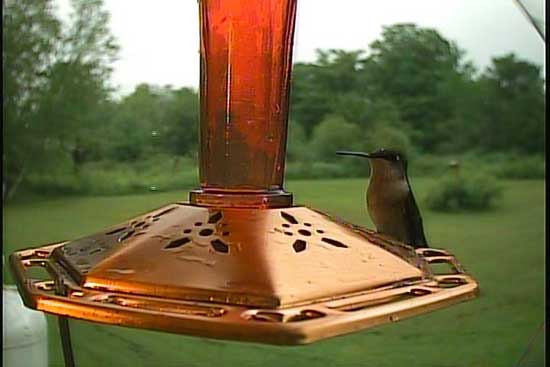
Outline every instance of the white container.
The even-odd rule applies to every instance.
[[[8,367],[48,367],[47,323],[45,315],[41,312],[32,310],[25,307],[15,286],[9,286],[3,285],[3,366]]]

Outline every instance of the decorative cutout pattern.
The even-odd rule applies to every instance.
[[[189,243],[191,241],[189,238],[185,237],[183,238],[177,239],[172,241],[167,245],[163,248],[166,249],[173,249],[178,248]]]
[[[165,210],[152,216],[154,221],[156,219],[157,219],[166,214],[176,209],[176,207],[174,206],[169,208]]]
[[[221,220],[223,216],[221,211],[218,211],[211,215],[208,221],[208,223],[213,224],[217,223]]]
[[[288,322],[296,322],[309,320],[323,317],[326,315],[322,312],[314,310],[306,309],[307,310],[302,310],[297,314],[290,317],[285,321]]]
[[[347,248],[348,246],[340,242],[340,241],[329,238],[324,237],[320,240],[322,241],[336,247],[343,248]]]
[[[229,251],[229,247],[221,240],[219,239],[215,239],[211,241],[211,244],[215,251],[222,253],[228,253]]]
[[[120,227],[106,233],[106,235],[110,235],[118,233],[127,229],[127,227]]]
[[[292,215],[283,211],[280,212],[281,216],[290,223],[293,224],[297,224],[299,223],[296,218]]]
[[[295,252],[297,253],[301,252],[305,250],[307,246],[306,242],[303,240],[297,239],[299,240],[296,240],[292,246],[293,246]]]
[[[211,229],[207,228],[208,229],[202,229],[199,233],[200,236],[206,236],[204,237],[212,235],[215,232]]]
[[[216,228],[211,225],[216,225],[216,227],[226,227],[228,223],[219,223],[223,219],[223,215],[222,211],[216,211],[211,213],[207,221],[208,222],[197,221],[193,223],[194,228],[185,228],[183,231],[184,234],[192,237],[184,237],[189,242],[194,242],[200,246],[209,246],[202,241],[208,237],[216,236]],[[229,245],[219,238],[215,237],[208,242],[209,245],[215,252],[223,254],[229,254]],[[218,235],[221,236],[226,237],[230,235],[229,231],[225,230]]]
[[[117,241],[120,242],[122,242],[130,238],[135,232],[135,230],[130,230],[119,237]]]
[[[294,241],[293,246],[294,251],[297,253],[301,252],[307,249],[308,241],[317,242],[313,239],[318,235],[326,234],[324,229],[315,229],[312,223],[308,222],[300,223],[299,218],[284,211],[280,211],[280,215],[286,222],[281,224],[281,228],[275,228],[275,231],[285,234],[287,236],[299,236],[300,238]],[[348,246],[340,241],[327,237],[323,237],[319,240],[326,244],[339,248],[348,248]],[[297,228],[296,232],[291,231],[292,228],[298,225],[304,225],[301,228]]]

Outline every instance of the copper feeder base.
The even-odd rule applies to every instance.
[[[77,240],[16,252],[10,258],[20,292],[28,307],[53,314],[108,324],[157,330],[205,337],[288,345],[302,344],[402,319],[476,297],[478,285],[447,252],[429,248],[416,250],[366,229],[348,224],[306,207],[290,207],[281,209],[211,208],[175,203],[143,215],[103,232]],[[46,267],[51,279],[32,279],[27,271],[33,267]],[[448,263],[449,274],[433,274],[430,263]],[[59,295],[60,285],[66,290]]]

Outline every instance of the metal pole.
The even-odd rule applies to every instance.
[[[75,367],[75,364],[70,335],[69,322],[68,318],[63,316],[58,316],[58,325],[60,333],[62,345],[65,364],[66,367]]]
[[[75,367],[74,353],[73,352],[70,334],[69,321],[68,317],[62,316],[58,316],[58,324],[61,340],[65,365],[65,367]],[[62,278],[57,278],[55,290],[57,294],[67,296],[67,288],[63,282]]]

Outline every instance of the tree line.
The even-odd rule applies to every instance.
[[[318,50],[316,61],[308,63],[297,63],[293,66],[288,151],[289,162],[339,162],[333,152],[339,148],[368,150],[383,146],[401,149],[411,155],[434,154],[452,154],[469,151],[482,153],[507,152],[530,155],[544,153],[545,89],[540,67],[511,54],[495,57],[485,70],[477,70],[456,43],[443,37],[438,31],[413,24],[395,24],[384,28],[381,36],[364,50]],[[131,94],[116,99],[111,82],[112,66],[120,49],[109,29],[109,17],[102,0],[71,0],[72,16],[68,25],[56,17],[51,0],[6,0],[3,4],[3,177],[4,199],[11,197],[33,172],[49,172],[63,163],[67,168],[62,174],[78,177],[87,164],[94,162],[124,162],[130,165],[156,154],[164,154],[176,163],[180,157],[197,157],[199,103],[197,91],[192,88],[139,84]]]

